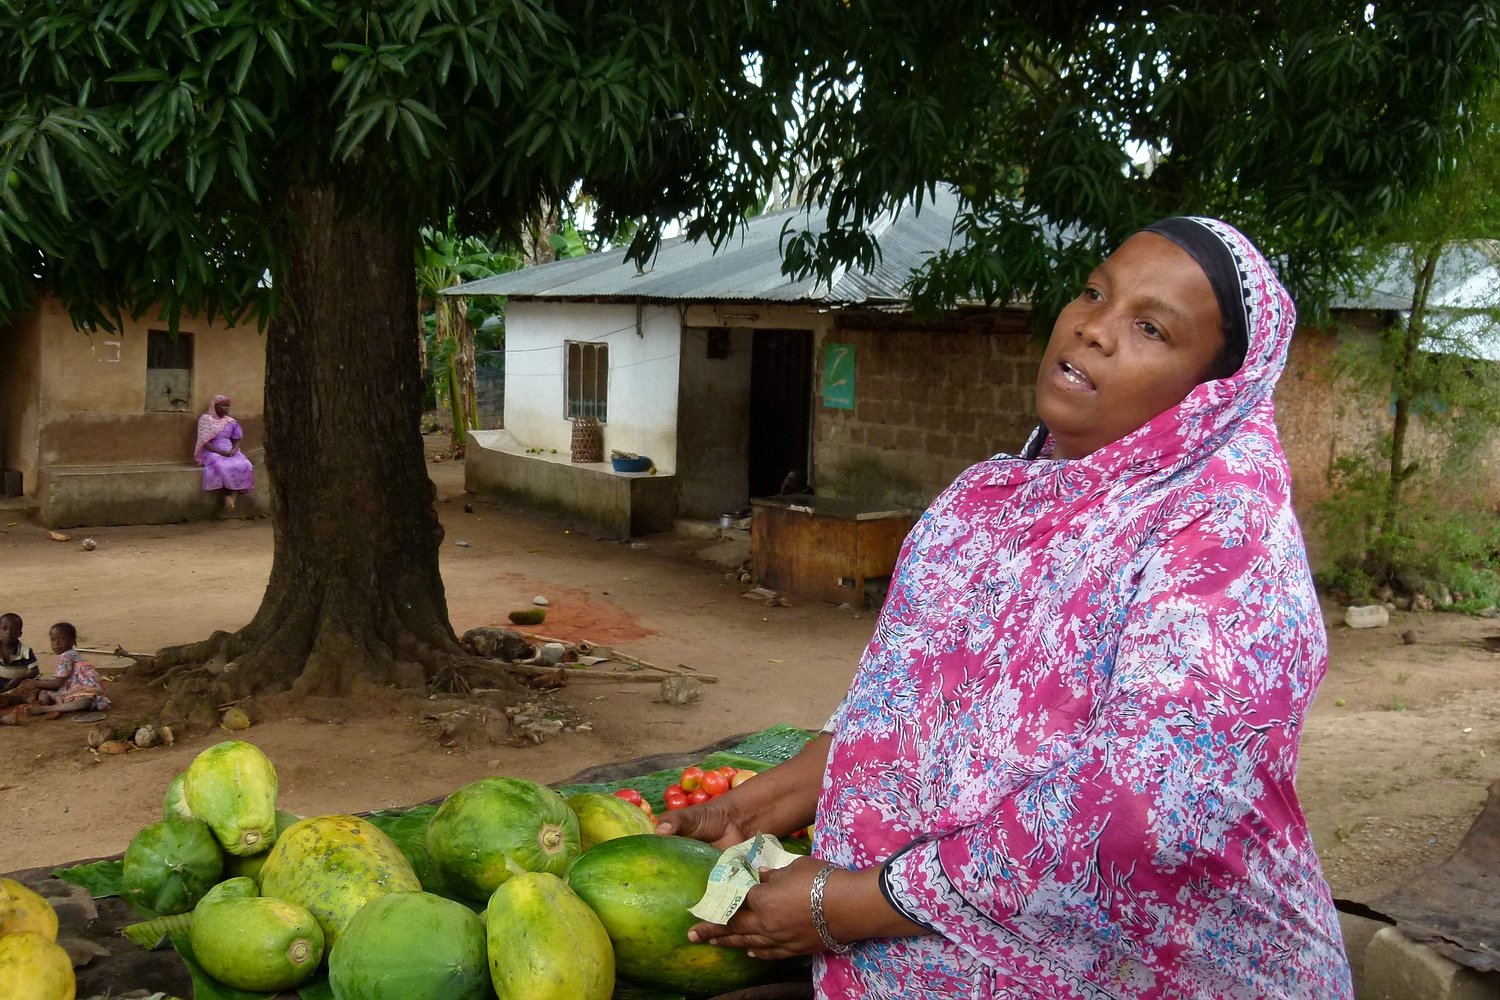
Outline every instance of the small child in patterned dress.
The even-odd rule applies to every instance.
[[[30,682],[39,693],[39,704],[30,708],[30,713],[52,716],[56,713],[107,709],[111,705],[105,694],[105,685],[93,667],[75,647],[76,641],[76,629],[71,623],[62,622],[53,626],[49,633],[52,651],[57,654],[57,664],[52,678],[35,680]]]

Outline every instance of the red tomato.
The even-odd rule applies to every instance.
[[[681,777],[680,784],[684,791],[690,793],[699,788],[705,773],[700,767],[691,766],[683,770]]]
[[[614,792],[615,796],[633,804],[639,806],[643,800],[639,792],[630,788],[625,788]]]
[[[667,811],[674,811],[686,808],[689,803],[686,796],[674,796],[666,799],[665,807]]]
[[[707,793],[709,797],[716,797],[727,791],[729,784],[728,779],[718,771],[709,771],[702,777],[701,789]]]
[[[731,780],[739,770],[727,765],[716,769],[717,772],[723,776],[727,780]]]
[[[671,784],[666,789],[664,795],[668,797],[675,795],[685,796],[688,790],[679,784]]]
[[[694,805],[703,803],[709,801],[710,796],[704,789],[700,787],[689,793],[688,798],[689,803]]]
[[[757,775],[758,772],[747,769],[738,769],[729,784],[731,788],[736,788],[751,778]]]
[[[668,790],[664,796],[664,800],[669,803],[674,800],[680,800],[685,803],[688,798],[688,794],[680,789],[674,790]]]

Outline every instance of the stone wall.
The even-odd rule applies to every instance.
[[[819,494],[856,498],[874,503],[923,508],[965,468],[998,452],[1018,450],[1036,424],[1034,381],[1043,346],[1031,333],[1028,314],[1018,310],[965,312],[939,323],[919,324],[908,316],[854,312],[838,315],[836,327],[823,340],[855,347],[855,409],[837,410],[816,403],[814,422],[814,477]],[[815,387],[822,386],[825,351],[817,351]]]

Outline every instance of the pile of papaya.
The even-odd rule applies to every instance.
[[[271,761],[250,742],[228,741],[203,751],[167,789],[163,820],[140,831],[124,855],[123,895],[165,931],[183,937],[204,973],[233,989],[269,992],[293,990],[324,969],[336,1000],[481,1000],[493,993],[501,1000],[610,1000],[619,977],[628,982],[701,997],[737,990],[783,977],[785,969],[733,949],[688,942],[692,906],[701,897],[720,851],[694,840],[656,836],[645,810],[617,796],[588,790],[568,798],[534,781],[489,777],[456,790],[400,845],[370,818],[342,815],[301,818],[277,810],[277,774]],[[20,927],[0,940],[0,996],[33,996],[5,991],[10,937],[27,939],[14,949],[29,962],[57,964],[39,927]],[[46,1000],[71,1000],[73,992],[35,993]],[[0,894],[0,932],[9,928],[4,896]],[[58,969],[72,977],[65,954]]]
[[[56,943],[59,924],[57,914],[45,899],[16,881],[0,878],[0,996],[9,1000],[75,1000],[76,984],[72,963],[66,951]]]

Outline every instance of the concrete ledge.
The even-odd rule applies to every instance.
[[[1361,987],[1356,993],[1357,1000],[1496,1000],[1500,995],[1500,973],[1480,973],[1457,964],[1424,945],[1408,939],[1394,927],[1388,926],[1374,933],[1365,949]]]
[[[629,537],[671,530],[677,509],[677,485],[673,475],[617,474],[606,464],[573,465],[563,457],[528,455],[506,431],[470,431],[465,454],[465,486],[471,493],[496,498],[525,509],[551,516],[605,537]]]
[[[1345,953],[1350,967],[1354,996],[1359,999],[1367,996],[1363,977],[1366,951],[1371,940],[1377,932],[1392,926],[1385,922],[1339,911],[1338,916]]]
[[[52,528],[138,524],[159,524],[208,519],[219,514],[222,502],[218,493],[205,493],[201,488],[202,469],[194,463],[166,463],[122,466],[50,466],[39,469],[37,495],[40,522]],[[238,498],[235,516],[249,518],[267,514],[265,469],[262,461],[255,461],[256,491]]]

